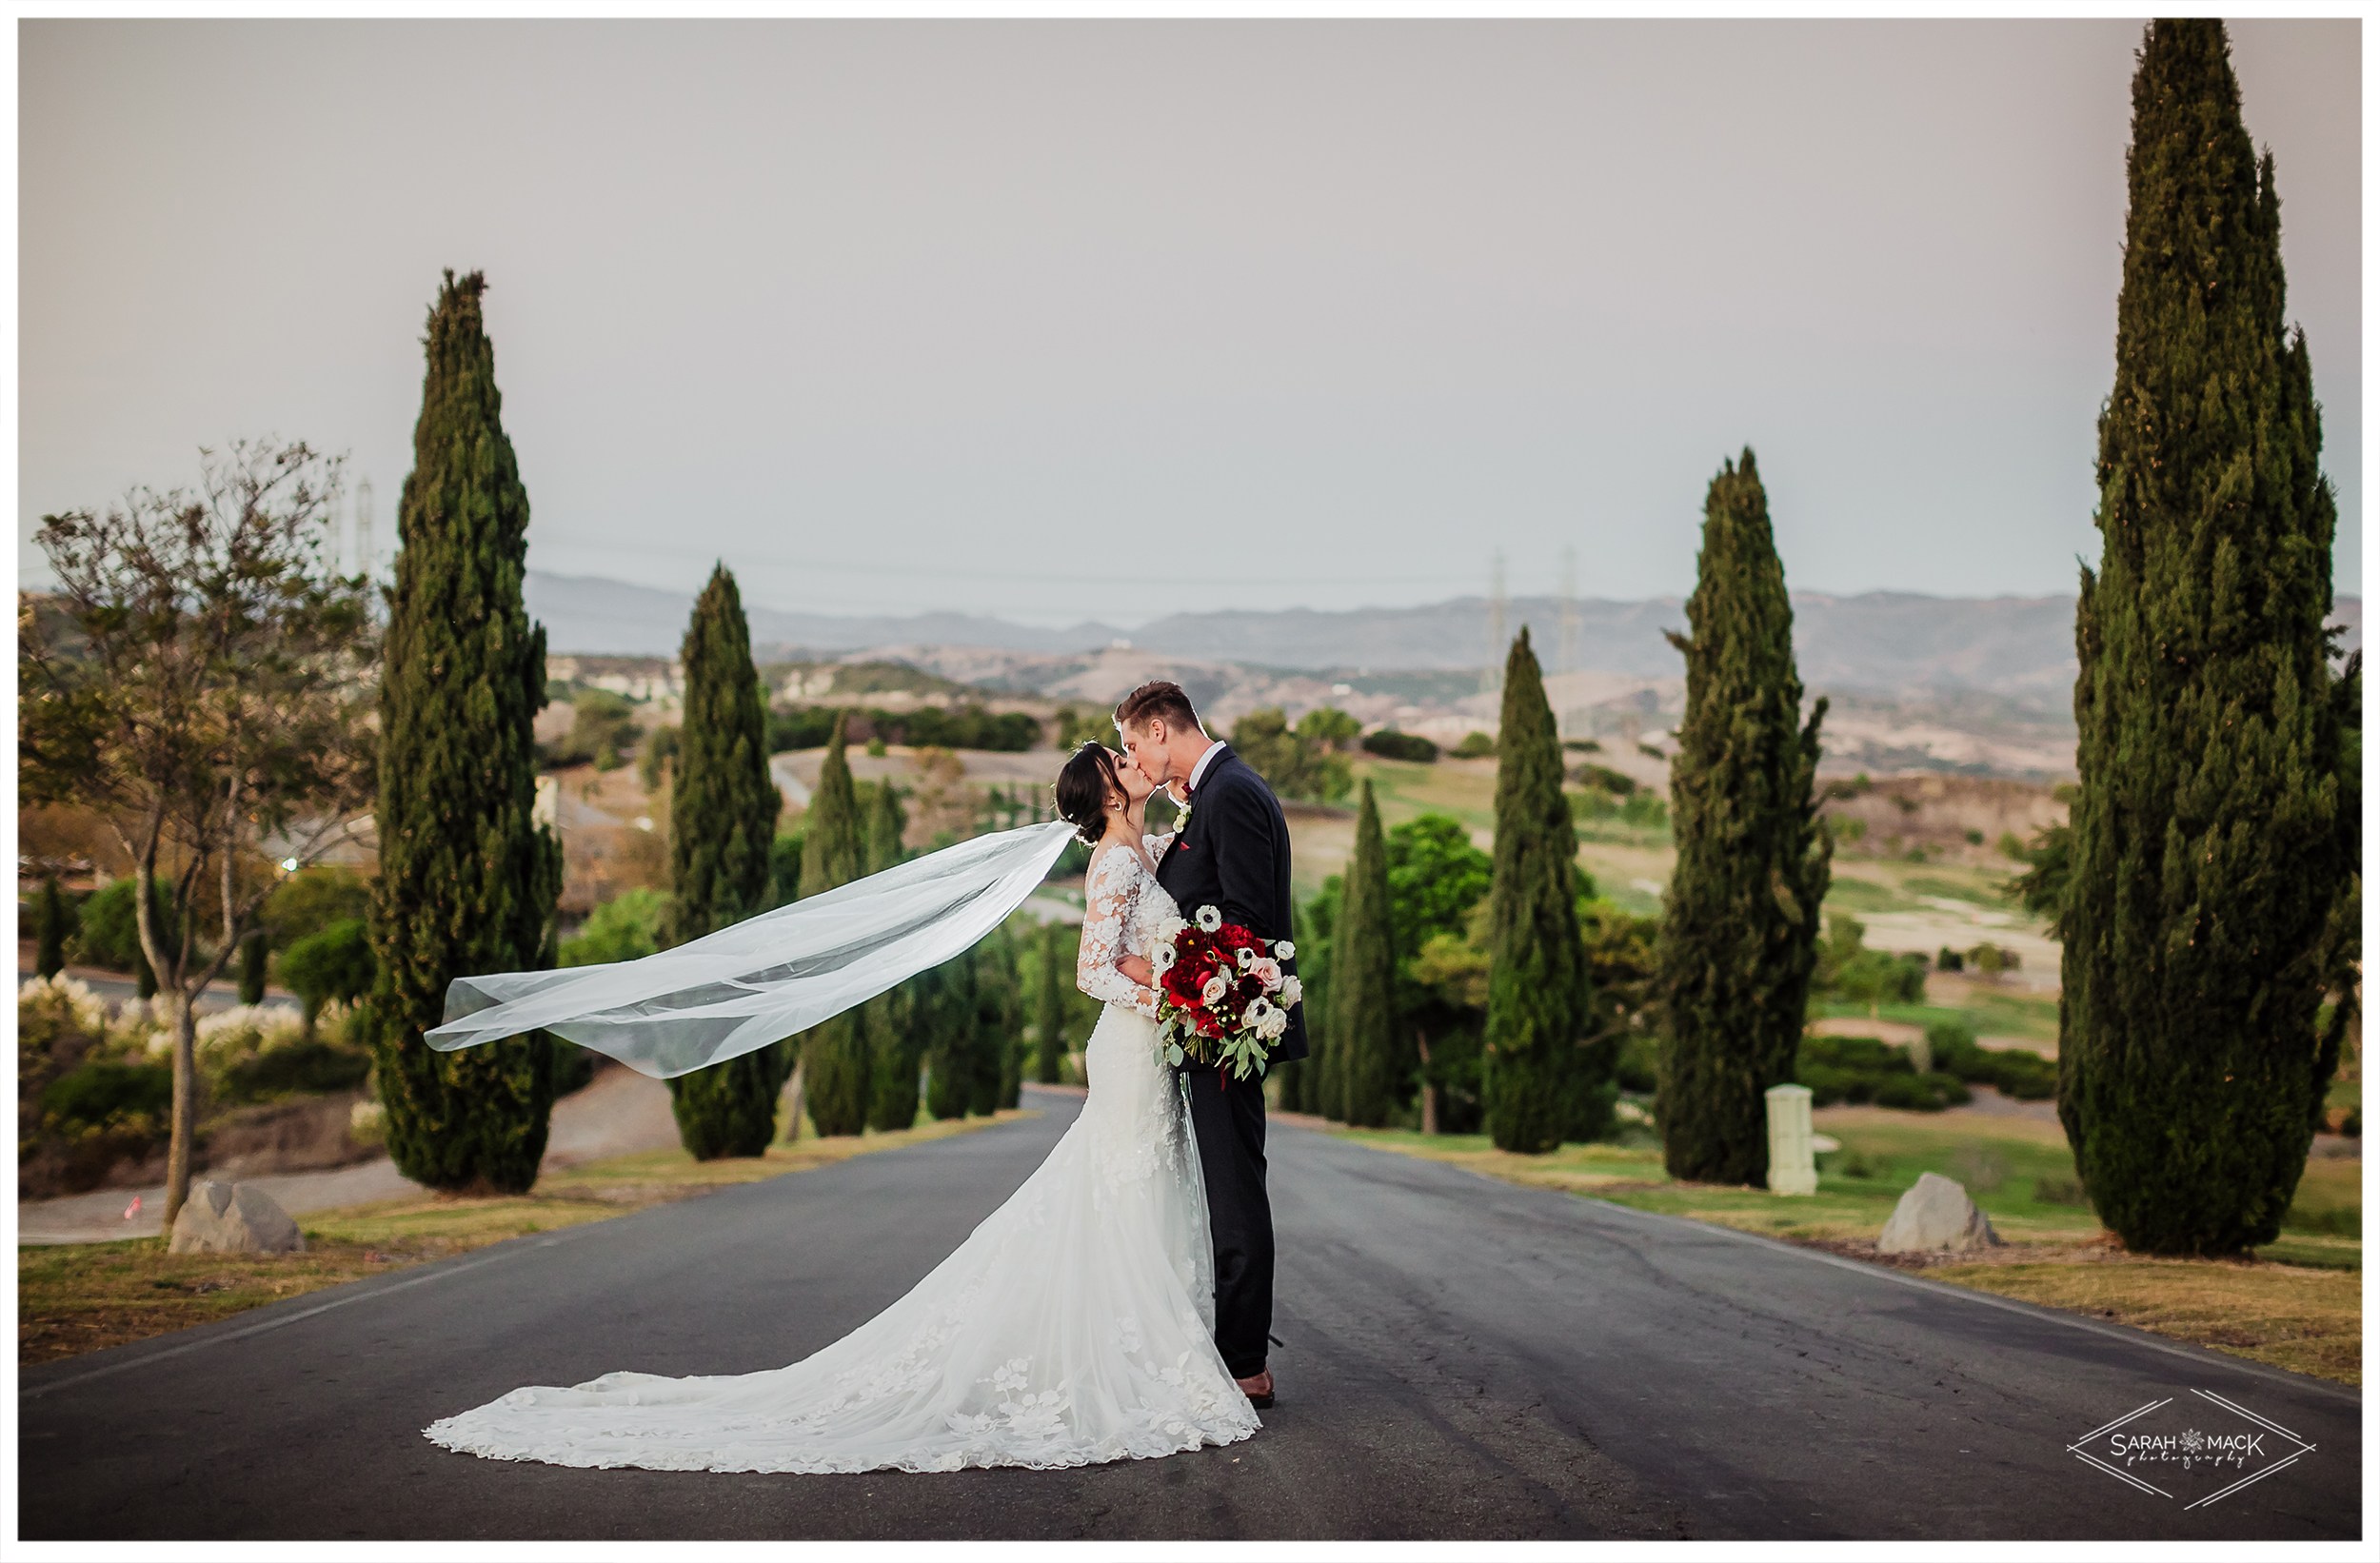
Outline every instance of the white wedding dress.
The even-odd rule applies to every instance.
[[[997,1466],[1056,1468],[1160,1455],[1245,1439],[1261,1424],[1212,1344],[1213,1265],[1203,1188],[1177,1078],[1161,1062],[1147,993],[1116,968],[1122,956],[1148,957],[1160,920],[1177,910],[1138,853],[1111,845],[1093,860],[1078,970],[1079,985],[1107,1005],[1084,1049],[1090,1092],[1079,1118],[1020,1190],[912,1291],[850,1335],[788,1367],[742,1375],[677,1378],[619,1371],[570,1388],[527,1387],[425,1429],[429,1440],[463,1453],[570,1466],[783,1473],[929,1472]]]

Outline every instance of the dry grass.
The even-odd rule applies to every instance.
[[[773,1145],[764,1157],[697,1163],[681,1149],[657,1151],[570,1167],[545,1177],[533,1193],[517,1197],[408,1198],[314,1213],[299,1218],[308,1249],[293,1255],[170,1255],[163,1237],[89,1244],[18,1248],[19,1360],[25,1366],[114,1346],[223,1318],[261,1305],[469,1251],[511,1238],[602,1220],[645,1207],[837,1162],[863,1154],[930,1141],[1029,1115],[1013,1110],[990,1118],[926,1122],[906,1131]]]
[[[2267,1364],[2350,1384],[2360,1384],[2362,1313],[2360,1271],[2322,1270],[2272,1263],[2136,1258],[2112,1253],[2095,1262],[2007,1262],[1928,1267],[1926,1274],[1933,1278],[2125,1324]]]

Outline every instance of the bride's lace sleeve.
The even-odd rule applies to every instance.
[[[1145,834],[1142,842],[1151,861],[1161,864],[1166,851],[1174,844],[1178,834],[1178,830],[1168,830],[1161,834]]]
[[[1135,862],[1128,848],[1110,847],[1101,851],[1091,866],[1086,882],[1086,908],[1078,957],[1077,985],[1085,994],[1103,1002],[1130,1007],[1154,1019],[1156,1012],[1156,995],[1125,975],[1117,966],[1125,954],[1125,921],[1131,906]]]

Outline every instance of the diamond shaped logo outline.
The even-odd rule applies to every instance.
[[[2185,1504],[2185,1512],[2211,1505],[2297,1462],[2318,1447],[2281,1425],[2224,1396],[2194,1388],[2189,1393],[2259,1428],[2289,1440],[2294,1447],[2288,1453],[2226,1486]],[[2174,1402],[2171,1395],[2139,1406],[2066,1445],[2067,1451],[2079,1460],[2144,1493],[2171,1499],[2176,1495],[2091,1452],[2087,1445]]]

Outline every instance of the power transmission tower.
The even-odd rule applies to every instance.
[[[1581,624],[1576,586],[1576,548],[1566,546],[1562,551],[1559,586],[1557,673],[1564,674],[1578,672],[1581,657]],[[1576,714],[1567,702],[1574,693],[1565,687],[1565,702],[1557,711],[1557,736],[1565,740],[1575,737]]]
[[[1493,694],[1500,691],[1504,663],[1510,650],[1508,643],[1504,556],[1500,548],[1493,553],[1488,608],[1489,656],[1487,668],[1483,675],[1482,693]]]
[[[353,515],[354,572],[370,577],[377,577],[377,565],[372,511],[373,492],[368,476],[360,481],[356,491]]]
[[[1566,547],[1562,550],[1560,578],[1559,630],[1557,671],[1563,673],[1579,672],[1581,631],[1579,608],[1577,599],[1575,547]]]

